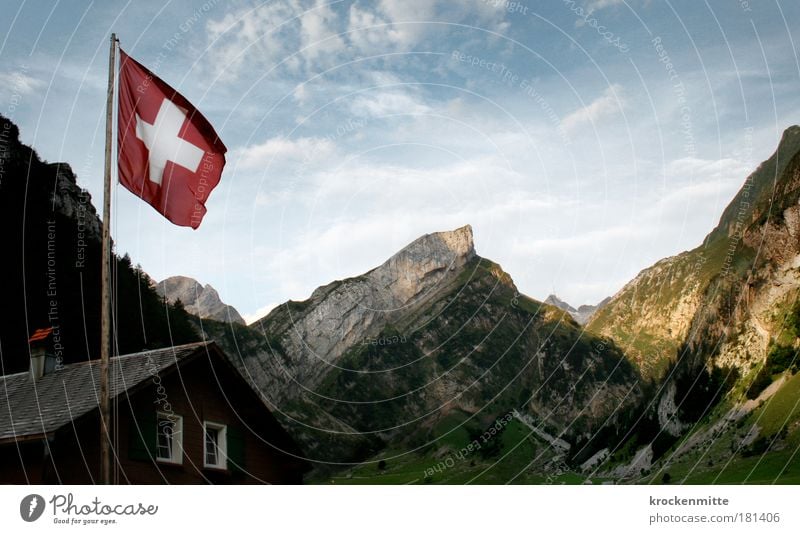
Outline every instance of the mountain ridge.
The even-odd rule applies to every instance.
[[[742,276],[756,257],[756,250],[779,257],[781,252],[769,249],[771,241],[759,239],[757,230],[777,215],[769,210],[775,209],[782,215],[787,206],[779,206],[769,200],[784,197],[790,193],[777,190],[782,183],[791,183],[792,161],[797,168],[797,155],[800,151],[800,127],[792,126],[785,132],[776,151],[749,176],[723,213],[718,224],[696,248],[660,260],[650,267],[644,269],[613,296],[610,302],[587,323],[587,328],[597,334],[611,336],[622,345],[647,376],[656,376],[666,370],[666,362],[674,356],[691,334],[693,322],[710,290],[715,290],[715,280]],[[778,249],[790,250],[790,246],[782,241]],[[737,214],[737,219],[731,219],[731,214]]]
[[[246,324],[244,319],[234,307],[223,302],[216,290],[209,284],[203,285],[193,278],[182,276],[171,276],[154,285],[156,292],[173,305],[178,301],[182,303],[186,311],[202,319],[210,319],[222,322],[230,322],[242,325]]]

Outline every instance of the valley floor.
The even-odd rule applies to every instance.
[[[711,432],[705,441],[697,439],[693,447],[681,449],[681,440],[649,469],[635,478],[616,479],[609,473],[616,465],[605,465],[594,472],[582,472],[579,467],[569,466],[559,452],[538,437],[523,422],[513,417],[505,427],[496,446],[488,453],[484,450],[463,453],[472,441],[464,423],[468,416],[462,413],[452,414],[433,429],[431,443],[416,448],[412,447],[389,449],[369,460],[333,475],[315,477],[308,482],[326,484],[639,484],[800,484],[800,372],[786,380],[773,396],[760,402],[750,413],[716,432]],[[702,436],[709,431],[708,425],[700,424],[689,436]],[[720,421],[721,412],[709,415],[708,421]],[[720,405],[717,412],[729,411],[732,407]]]

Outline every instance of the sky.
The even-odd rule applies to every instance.
[[[366,272],[421,235],[472,224],[477,253],[501,264],[522,292],[540,300],[553,292],[574,306],[601,301],[657,260],[698,246],[750,172],[773,152],[785,127],[800,123],[800,4],[790,0],[737,1],[665,0],[387,0],[155,1],[4,1],[0,28],[0,112],[19,124],[22,139],[48,161],[68,161],[98,207],[101,197],[109,34],[116,31],[121,47],[192,101],[215,127],[230,151],[222,180],[207,202],[208,213],[198,231],[174,226],[121,186],[113,196],[112,232],[118,254],[127,253],[156,280],[183,274],[213,286],[251,322],[286,300],[303,300],[320,284]]]

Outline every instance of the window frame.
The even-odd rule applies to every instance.
[[[209,469],[218,469],[223,470],[227,469],[227,462],[228,458],[227,451],[227,425],[210,421],[204,421],[203,428],[203,467]],[[217,430],[217,435],[216,452],[217,464],[211,464],[207,462],[208,454],[207,429]]]
[[[156,431],[155,458],[157,462],[166,464],[181,465],[183,462],[183,417],[173,413],[157,412],[156,417]],[[160,422],[165,419],[173,420],[174,424],[172,436],[172,456],[168,458],[160,456],[160,448],[159,441],[161,434]]]

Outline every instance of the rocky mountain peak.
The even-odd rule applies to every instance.
[[[797,138],[800,134],[800,125],[792,125],[783,132],[781,142],[785,142],[789,141],[793,138]]]
[[[159,282],[156,286],[156,291],[171,303],[180,300],[188,312],[203,319],[210,319],[223,322],[231,322],[244,325],[245,321],[235,308],[222,302],[217,291],[208,284],[204,286],[194,279],[183,276],[174,276]]]
[[[320,360],[330,362],[339,359],[347,348],[379,335],[383,329],[412,308],[424,307],[426,303],[434,301],[476,256],[471,225],[467,225],[457,229],[423,235],[406,246],[379,266],[362,275],[330,283],[315,290],[307,301],[291,302],[277,307],[266,317],[258,321],[258,325],[271,335],[280,339],[281,346],[289,352],[303,355],[295,362],[297,374],[312,385],[324,375],[326,367],[317,364]]]
[[[551,294],[545,299],[544,303],[551,305],[568,312],[568,313],[573,314],[578,311],[572,306],[559,298],[555,294]]]
[[[431,235],[441,240],[453,253],[470,258],[475,255],[473,232],[471,225],[466,225],[451,231],[438,232]]]
[[[438,232],[424,235],[418,238],[398,252],[384,264],[413,261],[424,262],[432,259],[439,263],[464,263],[475,256],[475,252],[472,228],[469,224],[454,230]]]
[[[710,243],[721,238],[732,237],[757,220],[766,212],[777,209],[773,202],[786,195],[787,188],[793,188],[791,183],[794,179],[794,175],[785,171],[800,152],[800,126],[791,126],[784,131],[776,151],[747,177],[741,189],[723,212],[718,225],[706,238],[705,242]]]
[[[403,305],[441,280],[447,272],[456,271],[476,256],[471,225],[467,225],[454,230],[427,234],[417,239],[405,247],[380,266],[366,274],[377,287],[389,288],[396,304]]]

